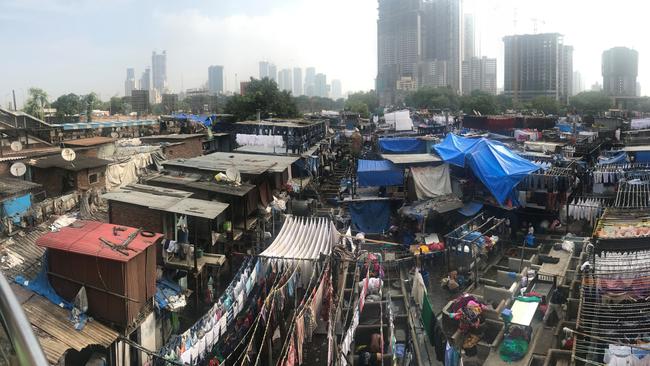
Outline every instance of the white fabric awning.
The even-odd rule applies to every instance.
[[[339,236],[339,234],[332,222],[328,219],[324,218],[312,218],[288,216],[281,230],[273,243],[259,256],[277,259],[296,260],[317,260],[321,254],[330,255],[333,247]]]
[[[452,193],[449,170],[449,164],[444,164],[436,167],[412,167],[411,172],[414,182],[416,193],[419,200],[450,194]]]

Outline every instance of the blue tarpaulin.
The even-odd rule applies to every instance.
[[[650,152],[648,151],[644,151],[646,152],[636,152],[635,155],[635,162],[640,163],[650,163]]]
[[[356,202],[349,206],[349,207],[353,228],[357,231],[363,232],[367,234],[376,234],[386,232],[390,227],[390,202],[386,200],[381,201],[374,201]]]
[[[598,162],[598,164],[602,165],[615,164],[621,164],[627,162],[627,155],[625,152],[621,152],[611,157],[599,157]]]
[[[403,171],[388,160],[360,160],[358,162],[357,174],[359,186],[365,187],[376,186],[386,186],[403,185]]]
[[[426,153],[426,144],[423,140],[416,138],[379,138],[379,146],[382,153],[390,153],[403,154],[408,153],[412,154],[419,153]]]
[[[483,204],[479,202],[472,201],[464,205],[465,206],[461,208],[457,211],[467,217],[473,216],[479,212],[483,207]]]
[[[479,139],[469,139],[450,134],[439,144],[435,145],[435,149],[444,161],[464,168],[466,160],[476,177],[485,185],[500,204],[504,204],[507,199],[513,197],[513,190],[525,176],[540,169],[537,165],[514,153],[504,145],[498,142],[483,138]]]
[[[26,194],[26,195],[9,199],[2,202],[3,208],[3,212],[5,217],[10,217],[15,224],[20,224],[22,216],[31,208],[31,194]]]

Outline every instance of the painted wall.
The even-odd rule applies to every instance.
[[[31,194],[27,194],[25,195],[9,199],[3,202],[2,201],[3,211],[3,217],[12,217],[12,221],[17,224],[19,224],[23,215],[31,208],[31,204],[32,200]]]

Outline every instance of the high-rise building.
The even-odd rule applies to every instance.
[[[475,56],[476,56],[475,35],[475,27],[474,16],[471,14],[464,14],[463,19],[464,22],[463,27],[463,60],[468,60]]]
[[[167,87],[167,56],[166,51],[162,51],[162,53],[158,54],[154,51],[152,54],[152,88],[156,91],[158,95],[162,95],[166,91]]]
[[[640,82],[637,81],[636,86],[636,95],[637,97],[641,97],[642,95],[641,86]]]
[[[293,69],[293,88],[292,92],[294,96],[298,96],[303,95],[303,86],[302,69],[297,67]]]
[[[139,90],[147,90],[147,91],[151,89],[151,73],[150,68],[147,67],[143,73],[140,79],[139,88]]]
[[[135,72],[134,68],[127,68],[126,72],[125,89],[125,96],[131,96],[131,94],[132,90],[136,89],[136,85]]]
[[[461,74],[463,21],[462,17],[461,0],[379,0],[379,17],[377,25],[378,38],[378,71],[376,86],[382,104],[397,103],[399,86],[409,79],[416,81],[419,86],[432,85],[430,86],[449,85],[457,92],[461,91]]]
[[[638,73],[638,51],[624,47],[616,47],[611,49],[604,51],[602,55],[602,65],[603,89],[606,94],[612,96],[636,96],[636,84]]]
[[[132,90],[132,95],[128,99],[131,105],[132,111],[141,114],[145,114],[149,113],[150,107],[150,98],[148,90],[137,90]]]
[[[562,35],[555,33],[547,33],[543,34],[504,36],[504,49],[505,53],[504,62],[504,93],[515,100],[520,101],[527,101],[539,96],[546,96],[567,104],[572,87],[573,67],[572,57],[573,47],[564,45]]]
[[[576,95],[584,91],[585,91],[586,87],[585,88],[585,83],[580,72],[578,71],[574,71],[573,73],[572,86],[573,84],[572,91],[572,95]]]
[[[213,94],[222,94],[224,91],[224,83],[223,66],[219,65],[212,65],[214,66],[209,66],[208,71],[208,90]]]
[[[335,100],[339,99],[343,97],[342,89],[342,85],[341,81],[337,79],[333,79],[331,82],[331,87],[330,98],[334,100]]]
[[[290,69],[281,69],[278,75],[278,81],[279,89],[281,90],[288,91],[292,91],[293,86],[292,77],[292,70]]]
[[[307,67],[306,70],[305,75],[304,94],[308,96],[314,96],[315,94],[315,78],[316,72],[314,67]]]
[[[268,69],[268,76],[269,78],[277,83],[278,81],[278,79],[277,68],[275,64],[269,64]]]
[[[495,58],[488,58],[484,56],[483,58],[476,57],[472,57],[463,61],[462,77],[463,83],[463,94],[469,95],[476,90],[483,91],[493,95],[497,95],[497,62]]]
[[[328,91],[327,78],[325,74],[320,73],[315,75],[314,82],[314,96],[321,97],[328,97]]]
[[[259,64],[259,78],[260,80],[266,77],[269,77],[269,63],[266,61],[260,61]]]

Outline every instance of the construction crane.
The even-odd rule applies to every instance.
[[[545,25],[546,23],[543,19],[535,18],[531,18],[529,19],[533,22],[534,30],[534,34],[537,34],[538,32],[538,23]]]

